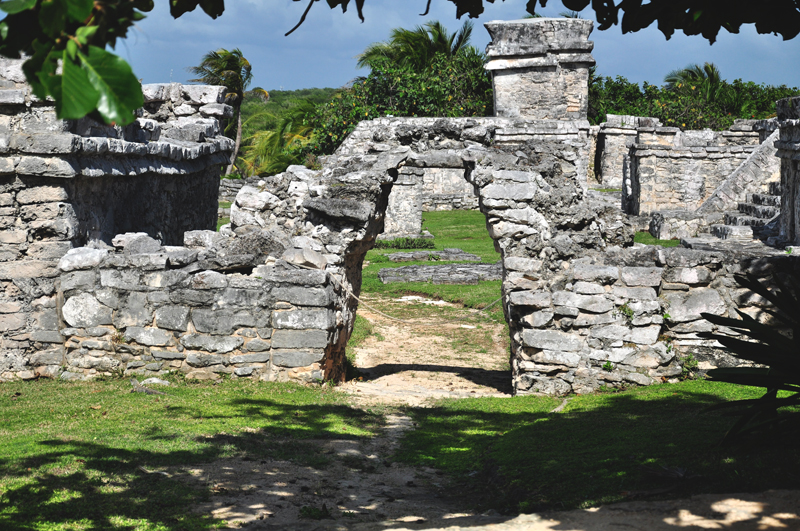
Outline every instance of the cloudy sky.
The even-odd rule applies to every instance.
[[[425,9],[426,0],[366,0],[365,22],[361,23],[353,6],[343,15],[340,9],[330,10],[325,2],[315,3],[304,24],[289,37],[283,35],[296,24],[306,6],[306,1],[278,0],[228,0],[224,15],[213,21],[199,9],[176,20],[169,17],[167,1],[157,1],[155,10],[131,32],[128,39],[118,45],[117,51],[131,63],[137,75],[146,83],[189,80],[186,67],[198,64],[205,51],[221,48],[240,48],[253,65],[254,79],[251,87],[288,90],[315,87],[339,87],[366,71],[357,69],[355,57],[370,43],[387,39],[391,27],[411,27],[436,18],[456,32],[462,21],[455,19],[455,5],[445,0],[432,0],[431,13],[426,17],[419,16]],[[601,75],[627,77],[630,81],[660,83],[667,72],[693,63],[714,62],[728,81],[737,78],[764,83],[800,86],[800,37],[787,42],[773,35],[759,35],[749,26],[736,36],[722,31],[714,46],[698,36],[675,35],[668,42],[655,27],[623,36],[618,26],[605,31],[594,31],[591,37],[595,43],[594,54]],[[490,39],[481,23],[492,20],[509,20],[524,17],[526,0],[499,0],[494,4],[486,4],[486,12],[476,22],[472,43],[483,50]],[[565,9],[558,0],[550,0],[548,7],[540,12],[546,16],[556,16]],[[594,13],[587,8],[583,17],[594,19]]]

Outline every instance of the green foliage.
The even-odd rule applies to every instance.
[[[626,303],[618,307],[617,311],[629,321],[633,319],[634,313],[633,309]]]
[[[666,126],[678,127],[682,129],[704,129],[723,130],[729,128],[736,119],[762,119],[774,114],[776,100],[799,94],[800,89],[783,86],[777,87],[736,80],[730,83],[721,79],[719,73],[713,65],[708,64],[702,68],[696,65],[680,71],[670,73],[667,77],[668,84],[662,87],[645,83],[641,86],[622,77],[590,76],[588,117],[591,123],[597,125],[605,121],[607,114],[631,115],[657,118]]]
[[[318,105],[328,102],[338,90],[331,88],[315,88],[290,91],[273,90],[267,91],[257,88],[252,90],[245,92],[241,109],[243,124],[243,138],[248,138],[260,131],[270,130],[275,128],[281,118],[301,101],[306,100]]]
[[[312,506],[302,506],[299,511],[299,518],[319,520],[324,519],[333,518],[326,504],[323,504],[321,508],[319,508]]]
[[[614,367],[612,363],[610,361],[606,361],[602,366],[602,369],[605,371],[609,372],[613,371]]]
[[[739,419],[726,434],[723,443],[751,434],[764,442],[779,436],[795,437],[800,431],[800,338],[800,279],[793,273],[783,277],[777,274],[773,277],[778,287],[772,292],[753,275],[735,276],[737,282],[772,303],[775,309],[764,310],[772,319],[772,324],[763,324],[737,309],[741,320],[704,313],[700,315],[714,324],[731,328],[750,339],[746,340],[715,333],[702,333],[703,337],[716,340],[726,347],[735,357],[763,366],[751,367],[720,368],[707,371],[709,378],[716,381],[728,382],[740,385],[765,388],[764,394],[759,398],[734,401],[723,404],[718,408],[735,408],[743,410]]]
[[[433,239],[429,238],[407,238],[397,238],[390,240],[376,240],[374,248],[377,249],[435,249],[435,243]]]
[[[699,364],[698,360],[691,354],[688,354],[681,359],[682,368],[682,372],[681,377],[684,379],[693,379],[697,377],[697,372]]]
[[[394,64],[387,60],[376,60],[371,73],[365,78],[358,81],[349,89],[341,91],[327,104],[319,107],[315,119],[315,132],[306,149],[316,155],[331,154],[360,121],[388,115],[397,116],[486,116],[492,114],[491,76],[483,69],[483,56],[462,54],[451,57],[438,53],[431,62],[430,67],[421,72],[415,72]]]
[[[434,59],[438,54],[447,57],[453,57],[461,55],[470,56],[481,55],[479,51],[469,45],[474,23],[466,20],[459,31],[455,34],[450,34],[446,27],[438,21],[430,21],[411,30],[403,28],[395,28],[391,30],[390,39],[385,42],[374,43],[368,46],[363,53],[358,56],[358,67],[362,68],[379,69],[386,62],[406,70],[419,73],[429,69]]]

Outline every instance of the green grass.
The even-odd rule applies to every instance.
[[[164,397],[131,393],[128,380],[80,383],[42,381],[3,383],[0,410],[0,529],[130,529],[143,530],[210,529],[222,523],[187,511],[187,507],[210,496],[208,490],[178,479],[142,472],[168,467],[172,474],[180,474],[180,467],[226,457],[287,459],[306,466],[325,467],[329,460],[310,439],[339,438],[361,439],[373,436],[383,417],[346,406],[346,396],[329,389],[239,380],[218,384],[187,384],[176,379]]]
[[[680,239],[663,240],[657,239],[650,234],[649,232],[645,231],[640,231],[635,234],[634,241],[635,243],[639,243],[647,245],[658,245],[664,247],[676,247],[680,246]]]
[[[217,222],[217,226],[216,230],[219,231],[222,226],[226,224],[230,223],[230,218],[226,217],[222,218],[219,218]]]
[[[795,443],[761,448],[720,448],[715,445],[736,419],[719,413],[701,413],[702,408],[726,400],[756,397],[763,393],[759,389],[701,381],[690,381],[672,385],[665,384],[621,392],[574,397],[561,413],[549,413],[560,401],[550,397],[488,398],[444,401],[436,408],[412,411],[418,427],[403,439],[396,458],[407,463],[440,468],[453,476],[466,495],[471,495],[479,508],[491,507],[510,513],[595,506],[627,499],[626,493],[651,493],[654,498],[676,498],[704,492],[735,492],[800,487],[800,449]],[[685,468],[699,477],[675,481],[643,472],[641,465]]]
[[[219,208],[231,208],[232,204],[232,202],[224,201],[219,201]]]
[[[594,188],[591,190],[603,193],[618,193],[622,191],[621,188]]]
[[[383,268],[398,267],[409,265],[429,265],[448,262],[407,262],[397,263],[389,261],[385,256],[399,251],[389,249],[373,249],[368,252],[366,258],[370,265],[363,270],[362,292],[384,294],[388,296],[399,296],[407,294],[419,294],[434,298],[462,304],[471,308],[487,306],[500,297],[501,281],[493,281],[481,282],[476,285],[440,285],[429,283],[406,283],[382,284],[378,277],[378,271]],[[435,249],[459,248],[466,252],[480,256],[483,262],[492,263],[500,261],[500,254],[495,251],[493,242],[486,228],[485,215],[477,211],[440,211],[423,213],[423,227],[434,235]]]

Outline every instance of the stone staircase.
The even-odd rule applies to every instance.
[[[761,229],[777,216],[780,212],[781,190],[781,182],[770,182],[768,188],[768,193],[764,194],[758,193],[746,194],[747,202],[738,203],[738,210],[733,212],[726,212],[724,216],[725,224],[716,224],[709,227],[711,234],[722,239],[752,239],[757,236]]]

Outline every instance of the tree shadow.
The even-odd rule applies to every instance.
[[[367,368],[359,368],[359,372],[367,379],[376,379],[380,377],[406,371],[433,372],[451,373],[478,385],[494,389],[498,392],[511,395],[512,389],[512,384],[509,370],[496,370],[473,367],[463,367],[446,365],[405,363],[384,363]]]

